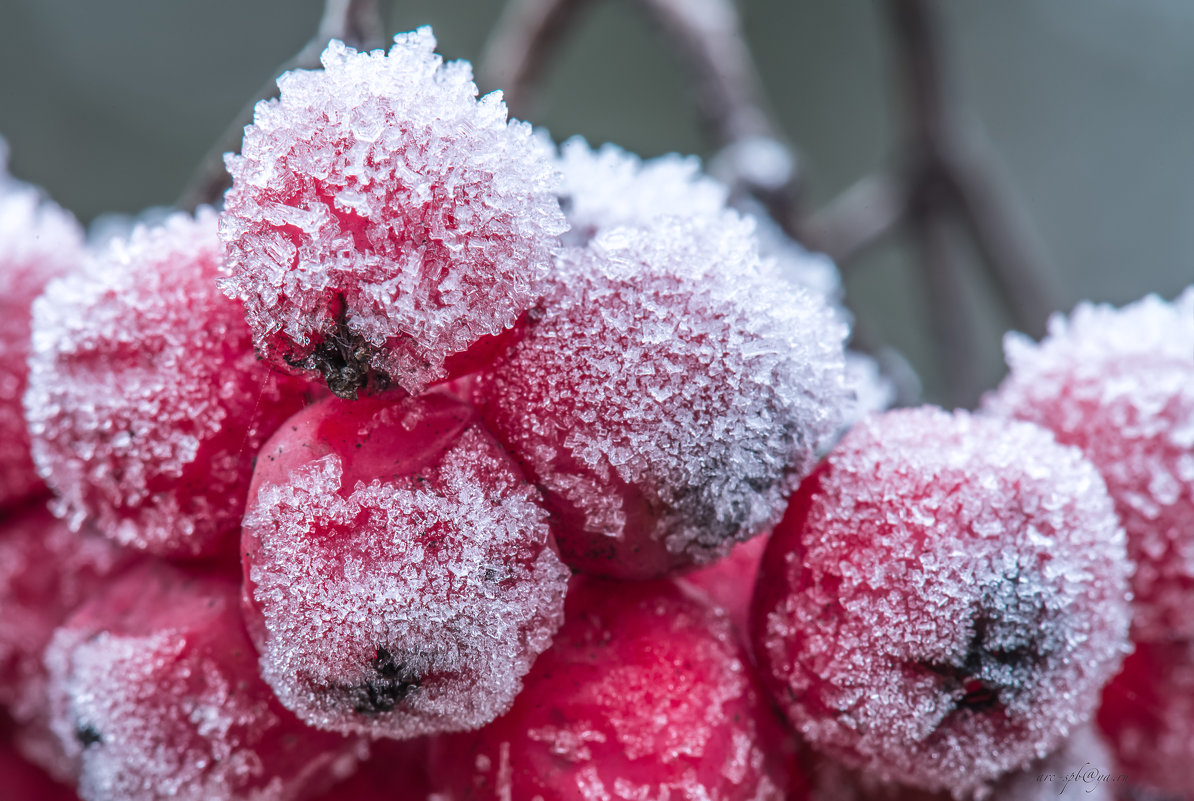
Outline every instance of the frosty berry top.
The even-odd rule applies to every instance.
[[[429,27],[398,37],[390,52],[359,53],[334,41],[323,55],[323,70],[289,72],[279,80],[280,99],[259,103],[240,155],[227,159],[235,183],[227,196],[221,231],[230,261],[225,291],[243,299],[259,350],[278,365],[324,377],[332,391],[345,398],[395,385],[412,394],[456,371],[466,350],[485,351],[531,304],[565,225],[555,194],[558,179],[549,148],[523,123],[509,122],[499,94],[478,98],[467,62],[441,63]]]

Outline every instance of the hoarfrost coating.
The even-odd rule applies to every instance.
[[[220,226],[230,264],[224,291],[244,301],[259,350],[281,366],[322,375],[343,398],[396,385],[413,394],[450,374],[450,358],[503,333],[531,305],[565,225],[555,194],[558,182],[549,148],[523,123],[510,121],[498,92],[478,99],[468,63],[442,63],[429,27],[397,37],[390,52],[359,53],[334,40],[323,53],[323,70],[290,72],[279,79],[280,99],[259,103],[240,155],[227,158],[233,180]]]

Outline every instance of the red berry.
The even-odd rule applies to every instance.
[[[1169,643],[1137,643],[1135,651],[1125,660],[1122,671],[1105,687],[1097,722],[1110,743],[1120,768],[1140,787],[1146,787],[1160,797],[1188,798],[1194,787],[1194,642],[1173,642]]]
[[[280,706],[257,673],[257,657],[240,618],[240,584],[229,576],[176,569],[163,563],[150,563],[131,571],[86,603],[57,631],[46,653],[55,733],[79,768],[79,793],[87,801],[138,801],[142,799],[258,799],[276,801],[310,798],[350,772],[361,749],[357,742],[306,727]]]
[[[522,338],[478,379],[476,396],[485,421],[528,470],[561,523],[558,543],[568,565],[583,571],[623,578],[650,578],[715,560],[777,521],[788,495],[813,463],[817,451],[835,431],[848,396],[843,381],[843,326],[835,322],[820,299],[783,285],[757,254],[749,224],[727,213],[715,221],[669,219],[650,230],[614,229],[562,257],[550,292]]]
[[[285,425],[259,455],[243,537],[248,622],[260,649],[263,674],[285,705],[310,724],[333,730],[402,738],[481,726],[506,710],[521,686],[521,680],[561,623],[568,572],[555,553],[546,512],[515,464],[480,426],[474,411],[465,402],[441,391],[397,403],[386,399],[347,401],[331,398],[302,412]]]
[[[42,769],[25,760],[11,744],[0,742],[0,780],[5,798],[11,801],[77,801],[78,797],[70,785],[57,781]]]
[[[30,759],[64,779],[68,777],[62,749],[50,731],[43,653],[54,631],[74,609],[132,563],[134,557],[91,531],[73,533],[40,504],[4,520],[0,528],[0,637],[0,703],[19,727],[14,736],[17,747]]]
[[[4,288],[0,295],[0,509],[10,508],[45,490],[34,469],[22,404],[28,373],[27,361],[30,349],[31,305],[49,280],[79,268],[83,260],[82,234],[78,224],[71,215],[45,199],[34,189],[18,183],[4,174],[4,161],[0,152],[0,271]]]
[[[202,209],[195,219],[176,214],[157,229],[137,228],[127,241],[116,241],[88,270],[52,284],[35,305],[34,345],[26,407],[38,469],[57,493],[56,510],[75,527],[90,518],[104,534],[125,545],[168,556],[191,557],[230,553],[235,547],[252,468],[252,455],[282,421],[305,404],[304,387],[296,379],[279,376],[256,358],[240,305],[223,297],[216,285],[221,256],[214,212]]]
[[[752,615],[752,638],[766,685],[811,747],[882,779],[961,794],[971,792],[1053,748],[1093,713],[1100,688],[1115,672],[1125,651],[1129,615],[1124,537],[1100,477],[1076,449],[1059,446],[1046,431],[1035,426],[922,408],[873,416],[851,430],[801,488],[772,537],[760,573]]]
[[[667,799],[774,800],[785,798],[784,756],[786,735],[755,685],[746,654],[724,616],[672,582],[622,584],[578,576],[569,589],[566,620],[552,647],[538,658],[510,712],[477,732],[446,737],[433,744],[432,777],[456,801],[538,798],[544,801]]]
[[[337,785],[320,797],[316,801],[428,801],[431,790],[427,764],[429,740],[425,738],[404,741],[378,740],[370,745],[371,754],[368,760],[362,763],[349,779]]]
[[[712,603],[726,610],[730,620],[738,631],[745,637],[749,629],[749,609],[756,579],[769,538],[769,533],[736,545],[724,559],[685,575],[682,580],[702,591]]]
[[[1129,554],[1137,565],[1132,585],[1135,601],[1133,640],[1194,639],[1194,494],[1194,291],[1193,287],[1171,304],[1153,295],[1119,310],[1103,305],[1080,304],[1068,320],[1058,315],[1050,322],[1050,334],[1038,346],[1023,336],[1011,335],[1004,342],[1011,373],[997,391],[985,400],[984,408],[991,413],[1028,420],[1048,427],[1062,443],[1078,446],[1102,473],[1127,533]]]
[[[496,93],[478,100],[467,63],[442,64],[429,28],[399,36],[390,52],[358,53],[334,40],[323,55],[323,70],[290,72],[279,79],[280,99],[259,104],[240,155],[228,159],[234,185],[227,197],[221,228],[230,259],[226,291],[243,299],[259,349],[278,365],[325,377],[332,391],[345,398],[395,385],[412,394],[449,376],[445,361],[502,334],[531,304],[565,225],[554,192],[557,180],[548,150],[525,123],[507,122],[506,108]]]

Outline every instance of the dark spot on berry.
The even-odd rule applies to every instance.
[[[330,390],[341,399],[356,400],[361,390],[382,391],[390,385],[389,376],[370,367],[372,347],[361,335],[352,331],[347,324],[345,299],[340,295],[336,308],[335,321],[329,330],[325,330],[323,341],[316,345],[310,354],[302,358],[296,358],[290,355],[284,356],[285,361],[294,368],[322,373]]]
[[[383,646],[378,646],[371,664],[376,676],[354,689],[354,710],[360,714],[373,715],[391,711],[420,687],[423,677]]]
[[[77,723],[74,731],[75,737],[82,747],[86,749],[94,745],[103,743],[102,735],[92,726],[86,723]]]

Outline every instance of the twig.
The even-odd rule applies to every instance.
[[[722,150],[716,160],[728,169],[730,186],[749,193],[762,202],[789,235],[796,235],[799,174],[797,157],[768,112],[761,84],[734,5],[730,0],[639,0],[641,6],[647,11],[678,50],[694,81],[698,109],[714,143]]]
[[[532,110],[534,91],[547,65],[563,39],[563,35],[592,0],[513,0],[506,5],[494,31],[487,42],[481,61],[480,73],[488,85],[502,89],[505,101],[512,114],[522,117]]]
[[[875,173],[864,178],[843,192],[825,208],[800,224],[801,239],[809,248],[825,253],[838,263],[858,257],[863,252],[877,243],[907,218],[909,189],[903,176],[889,173]]]
[[[1021,327],[1038,334],[1049,311],[1055,307],[1055,297],[1039,259],[1030,249],[1028,237],[1014,223],[1005,200],[996,194],[991,170],[968,140],[946,97],[939,35],[932,12],[932,0],[887,0],[904,123],[903,167],[908,178],[909,221],[922,250],[924,268],[930,287],[932,316],[953,401],[965,404],[977,400],[978,386],[973,363],[975,331],[964,302],[962,266],[950,239],[949,218],[962,222],[979,249],[983,263],[999,289],[1005,306],[1012,311]]]
[[[941,212],[955,211],[976,244],[1006,306],[1015,316],[1019,326],[1039,335],[1049,312],[1057,307],[1057,294],[1028,235],[1013,219],[1008,201],[999,195],[992,170],[951,111],[943,85],[940,40],[934,21],[930,0],[888,0],[896,61],[901,69],[911,169],[920,172],[922,183],[927,175],[940,180],[947,196]]]
[[[182,209],[193,210],[200,205],[218,202],[230,185],[230,178],[224,166],[224,154],[239,150],[245,126],[252,121],[254,110],[259,100],[278,96],[277,79],[282,73],[297,69],[314,69],[320,66],[320,56],[331,39],[338,39],[358,49],[370,49],[384,45],[384,22],[379,0],[326,0],[322,17],[316,35],[293,57],[276,70],[273,76],[241,110],[200,163],[177,205]]]
[[[952,203],[943,176],[926,176],[925,182],[909,210],[909,224],[920,253],[929,310],[928,317],[939,352],[945,379],[947,401],[954,406],[971,407],[979,398],[983,388],[976,367],[977,339],[973,311],[969,302],[961,255],[958,251],[955,230],[948,224]]]

